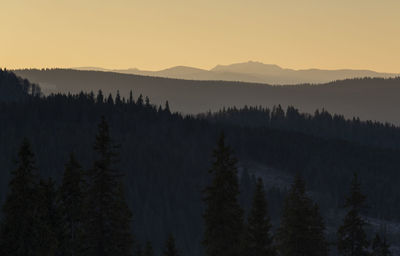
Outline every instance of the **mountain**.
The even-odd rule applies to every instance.
[[[398,97],[400,93],[400,78],[385,79],[381,78],[371,78],[342,80],[324,84],[310,85],[273,86],[265,84],[247,83],[241,82],[186,80],[123,74],[112,72],[85,71],[58,69],[46,70],[14,70],[18,75],[40,85],[45,93],[57,92],[72,93],[77,93],[82,90],[88,92],[97,92],[100,88],[105,94],[114,93],[119,90],[122,96],[128,99],[130,90],[137,96],[141,94],[149,96],[154,104],[163,106],[168,99],[172,109],[183,113],[194,114],[209,111],[216,111],[222,108],[231,106],[242,107],[246,105],[253,106],[265,106],[270,107],[280,104],[284,107],[292,105],[307,113],[313,113],[317,109],[325,109],[331,112],[342,114],[348,118],[358,117],[362,120],[375,120],[400,124],[400,118],[398,111],[400,104]]]
[[[278,85],[309,83],[324,83],[333,81],[353,78],[376,77],[386,78],[399,76],[399,74],[387,73],[383,73],[367,70],[353,70],[349,69],[333,70],[309,69],[301,70],[285,69],[278,66],[279,65],[266,64],[259,62],[250,61],[243,63],[239,63],[228,65],[219,65],[209,70],[195,68],[184,66],[178,66],[158,71],[145,71],[137,69],[129,69],[109,70],[101,68],[86,67],[76,68],[77,70],[96,71],[109,71],[127,74],[131,74],[172,78],[194,80],[214,80],[237,81],[259,83],[264,83]]]

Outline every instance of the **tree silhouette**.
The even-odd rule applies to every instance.
[[[328,255],[327,243],[324,236],[325,227],[317,205],[306,195],[304,182],[300,175],[297,175],[285,201],[283,212],[281,219],[281,225],[278,231],[278,248],[281,256],[287,256],[321,256]]]
[[[241,248],[243,228],[243,211],[240,207],[238,201],[239,189],[236,165],[237,161],[232,155],[232,151],[230,147],[225,145],[225,139],[224,134],[221,134],[217,146],[213,154],[215,160],[210,172],[213,176],[211,184],[205,190],[205,196],[204,200],[206,204],[206,209],[204,214],[205,230],[203,244],[205,248],[206,255],[211,256],[232,256],[241,255]]]
[[[17,168],[11,172],[12,176],[9,186],[9,192],[3,207],[3,216],[1,224],[1,234],[0,245],[1,255],[18,256],[39,256],[39,252],[43,252],[39,242],[40,236],[38,228],[40,223],[38,219],[37,209],[38,209],[37,203],[39,198],[37,188],[38,180],[37,182],[35,159],[28,140],[24,139],[18,154]]]
[[[270,256],[277,255],[273,244],[273,239],[270,233],[271,231],[271,227],[270,220],[268,216],[268,211],[263,182],[261,178],[258,178],[256,188],[253,199],[252,207],[248,219],[246,236],[245,245],[245,251],[246,255],[257,256]]]
[[[60,250],[63,255],[73,256],[77,255],[83,247],[82,240],[82,234],[83,202],[86,195],[85,190],[84,174],[80,165],[77,161],[73,153],[71,153],[67,165],[66,163],[62,182],[59,189],[59,195],[60,213],[62,221],[62,238],[60,242]]]
[[[337,248],[340,255],[347,256],[363,256],[369,254],[368,250],[369,244],[366,233],[364,229],[367,224],[361,216],[361,211],[365,206],[365,201],[366,197],[361,193],[361,186],[356,173],[355,172],[351,185],[350,193],[346,200],[345,207],[349,208],[349,210],[345,216],[342,224],[338,230],[338,237]]]
[[[85,242],[84,255],[102,256],[121,255],[119,256],[131,255],[132,251],[131,218],[131,213],[126,203],[120,179],[121,175],[115,168],[117,154],[115,150],[116,146],[112,142],[109,133],[109,127],[103,116],[98,127],[98,132],[94,146],[94,149],[97,154],[97,158],[88,173],[88,190],[85,205],[84,236]]]

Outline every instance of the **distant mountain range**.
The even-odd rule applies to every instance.
[[[120,92],[121,96],[127,98],[131,89],[136,99],[141,94],[150,97],[152,104],[163,105],[168,100],[172,110],[190,114],[195,114],[208,111],[217,111],[224,107],[260,106],[266,106],[270,107],[280,104],[284,106],[292,105],[304,112],[312,113],[317,109],[325,109],[334,113],[342,114],[349,118],[358,117],[362,120],[376,120],[384,122],[389,122],[400,125],[400,117],[399,113],[400,105],[398,98],[400,94],[400,77],[387,79],[379,78],[351,79],[316,85],[301,85],[273,86],[265,84],[225,81],[209,81],[187,80],[124,74],[113,72],[85,71],[63,69],[31,70],[14,70],[14,72],[18,75],[40,85],[44,93],[68,92],[77,93],[83,90],[87,92],[92,91],[96,93],[100,89],[106,94]]]
[[[381,73],[369,70],[353,70],[349,69],[331,70],[312,69],[298,70],[288,69],[282,68],[276,65],[266,64],[259,62],[250,61],[243,63],[239,63],[228,65],[219,65],[209,70],[202,69],[184,66],[178,66],[158,71],[145,71],[134,68],[130,69],[117,69],[113,70],[93,67],[79,67],[73,69],[91,71],[110,71],[120,73],[171,78],[193,80],[213,80],[236,81],[258,83],[265,83],[275,85],[284,85],[310,83],[324,83],[339,80],[355,78],[374,77],[386,78],[400,76],[400,74],[388,73]]]

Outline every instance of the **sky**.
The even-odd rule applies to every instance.
[[[362,69],[400,73],[400,0],[213,0],[12,0],[0,0],[0,67],[9,69],[20,68],[82,67],[91,66],[115,69],[136,67],[147,70],[156,70],[178,65],[184,65],[208,69],[218,64],[228,64],[252,60],[270,64],[276,64],[286,68],[303,69],[312,68],[335,69],[343,68]]]

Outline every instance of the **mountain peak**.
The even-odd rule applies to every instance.
[[[212,69],[211,70],[211,71],[218,72],[227,72],[242,73],[253,74],[277,72],[283,70],[282,68],[277,65],[273,64],[265,64],[261,62],[255,61],[248,61],[248,62],[229,64],[231,65],[218,65]]]

